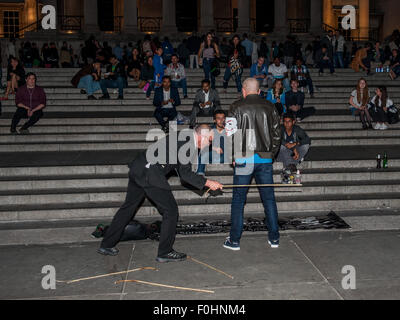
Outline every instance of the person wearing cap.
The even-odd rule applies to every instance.
[[[17,133],[16,127],[17,129],[18,124],[22,118],[28,118],[28,121],[23,125],[19,131],[22,134],[29,134],[29,128],[36,124],[43,116],[43,110],[46,106],[46,95],[43,88],[36,86],[36,81],[37,79],[35,73],[28,73],[26,76],[26,84],[18,89],[15,100],[17,108],[12,120],[11,128],[10,131],[12,135]]]

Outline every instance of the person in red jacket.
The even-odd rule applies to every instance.
[[[36,75],[33,73],[28,73],[26,76],[26,84],[18,89],[15,100],[16,102],[17,109],[13,117],[10,131],[13,135],[17,133],[16,129],[18,124],[22,118],[28,118],[28,120],[21,128],[19,132],[22,134],[30,134],[28,129],[38,122],[43,115],[43,110],[46,106],[46,96],[42,87],[36,86]]]

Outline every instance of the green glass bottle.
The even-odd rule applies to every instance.
[[[384,154],[383,163],[383,167],[384,169],[388,168],[388,157],[386,151]]]

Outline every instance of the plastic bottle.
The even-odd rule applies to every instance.
[[[377,169],[381,169],[382,167],[381,163],[382,163],[381,155],[379,153],[377,156]]]
[[[301,183],[301,175],[300,170],[297,170],[297,172],[295,176],[295,184],[300,185]]]

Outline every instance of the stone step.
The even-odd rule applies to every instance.
[[[0,181],[6,180],[37,179],[45,179],[48,177],[59,177],[62,179],[68,177],[73,177],[78,178],[82,176],[92,176],[127,175],[128,169],[127,165],[120,165],[109,164],[105,165],[78,165],[61,166],[57,165],[53,166],[44,166],[4,167],[0,167]],[[319,170],[323,173],[328,170],[335,170],[339,172],[343,172],[347,169],[358,170],[373,170],[376,166],[376,160],[359,159],[361,160],[339,160],[317,161],[306,161],[302,163],[300,168],[303,170]],[[212,165],[207,168],[208,173],[214,173],[230,171],[231,169],[230,165]],[[396,168],[400,167],[400,159],[394,158],[390,158],[390,167]],[[282,163],[274,163],[274,170],[278,171],[282,170]]]
[[[103,141],[101,142],[125,141],[144,142],[148,136],[148,133],[134,132],[121,132],[119,131],[107,133],[103,133],[95,131],[87,131],[83,133],[76,133],[68,132],[64,133],[40,134],[33,130],[31,135],[11,135],[5,128],[0,130],[0,145],[8,144],[41,143],[57,143],[90,142]],[[325,138],[328,140],[333,140],[336,138],[353,138],[357,139],[370,138],[376,138],[380,139],[384,137],[393,138],[398,137],[400,140],[400,126],[383,131],[379,130],[327,130],[308,130],[308,135],[314,140],[319,140]]]
[[[290,197],[277,194],[277,204],[280,217],[287,217],[293,215],[294,212],[313,212],[328,211],[332,210],[337,211],[348,211],[362,209],[368,210],[380,208],[389,208],[396,209],[400,207],[400,193],[388,193],[384,199],[381,194],[357,194],[353,195],[345,194],[341,194],[310,196],[296,196]],[[75,219],[108,219],[112,218],[121,205],[123,200],[119,200],[115,202],[89,202],[77,203],[73,202],[66,206],[57,202],[56,204],[43,206],[44,205],[24,206],[11,206],[3,207],[0,216],[0,221],[5,222],[72,220]],[[178,201],[180,216],[184,217],[197,216],[201,215],[205,220],[208,216],[223,215],[229,215],[231,210],[230,199],[218,198],[205,199],[199,197],[195,200],[188,200]],[[257,193],[249,193],[248,199],[245,210],[247,214],[257,213],[261,214],[264,210]],[[144,204],[139,210],[136,217],[141,218],[149,217],[159,219],[159,215],[156,209],[146,200]],[[116,198],[123,198],[125,194],[121,194]]]
[[[125,167],[126,172],[118,174],[108,174],[57,176],[38,176],[26,177],[22,176],[12,177],[0,177],[0,193],[4,194],[22,194],[30,192],[38,193],[44,193],[48,191],[53,193],[67,189],[93,189],[103,185],[106,188],[120,188],[125,191],[128,181],[128,169]],[[351,170],[343,168],[333,170],[323,169],[306,169],[302,170],[302,183],[323,183],[342,182],[347,181],[353,183],[357,181],[386,181],[389,185],[393,180],[397,181],[400,180],[400,167],[393,167],[383,170],[373,169],[355,169]],[[211,179],[215,179],[224,184],[232,184],[233,169],[226,171],[213,171],[213,165],[207,165],[207,176]],[[169,180],[170,186],[178,187],[182,184],[177,177],[171,177]],[[274,181],[280,181],[280,170],[274,170]]]
[[[98,112],[95,117],[84,117],[82,113],[68,113],[65,115],[54,114],[49,112],[38,122],[37,126],[44,125],[97,125],[109,125],[107,124],[122,125],[124,124],[129,125],[147,125],[151,122],[155,122],[154,118],[150,116],[140,117],[130,117],[125,115],[117,116],[112,112]],[[350,115],[350,113],[347,115],[317,115],[306,118],[301,122],[302,124],[309,123],[332,122],[355,122],[355,118]],[[3,118],[0,118],[0,125],[8,126],[11,122],[7,119]],[[198,117],[199,122],[206,122],[213,119],[210,117]]]
[[[102,140],[92,141],[74,141],[68,142],[62,141],[58,143],[56,142],[50,142],[46,143],[35,140],[34,142],[30,141],[27,143],[0,143],[0,152],[32,152],[69,151],[120,150],[143,150],[148,148],[153,142],[138,142],[125,140],[113,141],[106,141]],[[320,139],[314,138],[312,143],[313,147],[330,146],[372,146],[377,144],[391,146],[400,145],[400,139],[398,136],[378,137],[350,137],[340,136],[333,139],[319,138]]]

